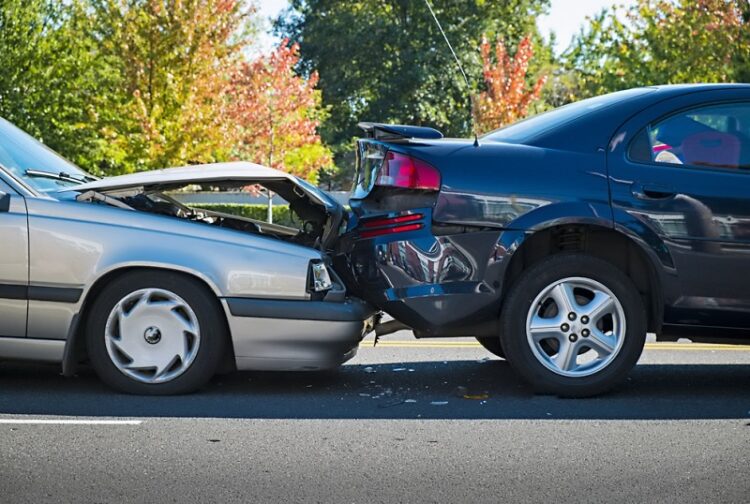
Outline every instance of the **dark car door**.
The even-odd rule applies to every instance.
[[[18,194],[0,178],[0,337],[25,337],[27,328],[28,253],[28,231],[26,207],[24,198]]]
[[[691,93],[667,100],[637,114],[624,124],[614,136],[609,148],[608,161],[612,202],[616,225],[623,226],[642,236],[658,236],[665,294],[665,323],[678,325],[750,328],[750,88],[731,88]]]

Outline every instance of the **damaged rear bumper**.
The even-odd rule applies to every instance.
[[[355,356],[360,342],[367,333],[372,330],[376,311],[370,304],[355,298],[348,298],[339,302],[332,301],[284,300],[245,298],[223,298],[222,302],[227,314],[237,370],[265,370],[284,371],[317,370],[334,368]]]

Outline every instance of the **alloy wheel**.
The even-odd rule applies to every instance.
[[[569,377],[582,377],[594,374],[607,367],[621,350],[626,332],[626,317],[621,303],[605,285],[593,279],[581,277],[570,277],[552,283],[542,290],[532,303],[526,321],[527,341],[536,359],[548,369],[559,375]]]

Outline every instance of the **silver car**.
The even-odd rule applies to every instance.
[[[341,206],[320,190],[291,175],[251,163],[203,165],[133,174],[97,180],[4,120],[0,121],[0,360],[18,359],[60,363],[64,374],[73,374],[80,363],[89,361],[102,380],[120,391],[142,394],[186,393],[204,385],[218,370],[311,370],[335,367],[355,355],[361,338],[372,328],[373,311],[368,304],[349,296],[326,255],[337,239],[345,215]],[[257,184],[285,198],[302,225],[297,229],[227,214],[192,208],[176,200],[175,192],[187,186],[228,189]]]

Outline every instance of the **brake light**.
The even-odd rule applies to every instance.
[[[423,218],[423,214],[412,214],[388,218],[384,218],[374,219],[362,222],[362,227],[366,229],[359,232],[360,238],[370,238],[380,236],[419,230],[423,227],[422,223],[414,221],[419,221]]]
[[[375,228],[380,227],[400,224],[408,222],[418,221],[422,219],[422,214],[412,214],[390,218],[384,218],[367,220],[362,222],[363,227],[368,228]]]
[[[419,230],[422,228],[422,224],[409,224],[407,225],[397,226],[395,227],[361,231],[359,236],[362,238],[370,238],[374,237]]]
[[[438,191],[440,188],[440,173],[436,168],[425,162],[407,155],[389,151],[386,155],[375,183],[378,186],[396,187],[401,188],[419,190],[427,190]]]

